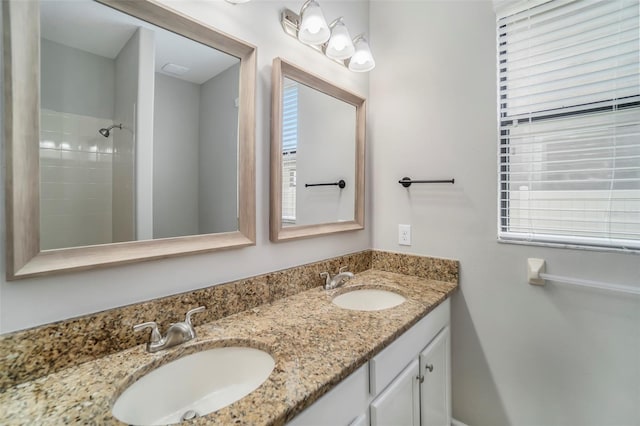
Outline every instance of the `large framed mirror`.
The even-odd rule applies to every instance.
[[[255,245],[255,116],[256,48],[150,0],[80,0],[68,1],[8,0],[3,2],[6,184],[7,280],[238,247]]]
[[[335,85],[280,58],[273,60],[272,79],[271,164],[270,199],[270,239],[275,242],[348,231],[360,230],[364,228],[365,104],[365,99]]]

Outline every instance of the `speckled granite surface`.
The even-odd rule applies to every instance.
[[[155,320],[163,331],[171,323],[184,320],[186,311],[199,306],[206,306],[206,312],[193,316],[193,323],[197,326],[321,285],[320,271],[337,272],[340,267],[346,265],[354,274],[371,268],[371,250],[362,252],[346,255],[292,268],[202,289],[117,308],[85,316],[0,336],[0,391],[14,385],[46,375],[74,365],[89,361],[136,346],[147,341],[148,333],[133,333],[132,325]]]
[[[182,320],[184,315],[189,309],[199,306],[207,306],[207,312],[193,316],[194,325],[204,324],[321,285],[322,281],[318,274],[323,271],[337,271],[342,265],[357,273],[371,268],[432,279],[454,282],[458,281],[458,261],[379,251],[367,250],[258,276],[109,310],[0,336],[0,391],[17,384],[139,345],[147,341],[144,333],[134,334],[131,329],[134,324],[155,320],[163,330],[170,323]]]
[[[451,282],[459,282],[459,264],[457,260],[445,259],[382,251],[372,251],[371,269],[393,272],[430,279]]]
[[[244,398],[214,413],[195,420],[190,424],[224,425],[235,424],[252,425],[285,423],[354,371],[443,301],[457,286],[457,282],[446,282],[370,269],[359,274],[347,283],[347,287],[369,286],[391,288],[407,297],[407,301],[397,307],[381,311],[365,312],[344,310],[331,303],[331,298],[344,288],[326,292],[319,286],[197,327],[198,339],[183,346],[154,354],[146,353],[143,344],[15,386],[0,395],[0,425],[41,424],[121,424],[109,414],[111,406],[117,396],[131,380],[131,375],[138,376],[161,364],[206,347],[245,344],[267,350],[275,358],[276,366],[269,378],[256,390]]]

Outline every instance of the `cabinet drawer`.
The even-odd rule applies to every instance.
[[[374,396],[379,394],[425,347],[450,321],[450,302],[448,298],[445,301],[403,334],[399,338],[369,361],[370,377],[370,393]]]

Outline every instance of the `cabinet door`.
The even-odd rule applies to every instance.
[[[420,426],[420,415],[419,376],[419,364],[416,358],[409,365],[371,404],[371,426]]]
[[[421,415],[421,426],[448,426],[451,424],[450,369],[450,340],[449,327],[445,327],[423,351],[420,355],[420,375],[425,378],[421,385],[420,395]]]
[[[351,426],[369,426],[369,422],[366,413],[364,413],[359,416],[352,422],[348,425]]]
[[[326,394],[288,423],[288,426],[345,426],[350,424],[355,421],[361,421],[359,416],[367,411],[369,399],[368,366],[366,363]],[[366,423],[366,415],[364,415],[364,420]]]

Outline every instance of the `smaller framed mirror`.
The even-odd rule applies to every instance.
[[[271,164],[270,201],[270,240],[275,242],[364,229],[364,180],[366,102],[364,98],[337,86],[280,58],[273,60],[272,79]]]

